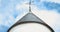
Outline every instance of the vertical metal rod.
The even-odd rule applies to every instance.
[[[29,12],[31,12],[31,0],[29,2]]]

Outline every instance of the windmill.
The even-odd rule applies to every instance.
[[[19,20],[13,25],[9,28],[7,32],[54,32],[54,31],[51,27],[38,17],[34,14],[32,13],[31,8],[31,0],[30,0],[29,5],[29,12]]]

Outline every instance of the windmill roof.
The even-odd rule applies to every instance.
[[[41,19],[32,13],[28,13],[24,16],[18,21],[16,22],[27,21],[36,21],[43,22]]]

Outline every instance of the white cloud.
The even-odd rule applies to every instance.
[[[21,4],[17,4],[16,8],[17,10],[24,9],[28,9],[28,6],[30,5],[24,4],[19,5]]]
[[[17,10],[24,9],[26,10],[30,8],[29,7],[28,1],[26,1],[20,4],[17,4],[16,7]]]

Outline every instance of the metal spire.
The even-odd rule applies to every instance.
[[[31,0],[29,2],[29,12],[31,12]]]

